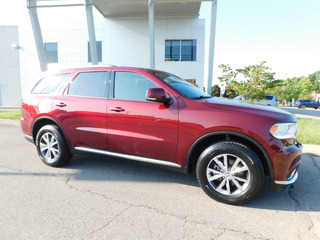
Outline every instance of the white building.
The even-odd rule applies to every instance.
[[[20,105],[21,101],[20,77],[19,68],[19,52],[17,44],[19,40],[18,39],[18,30],[16,26],[0,26],[0,106],[15,106]]]
[[[134,0],[107,0],[93,1],[94,32],[90,31],[90,24],[87,5],[83,4],[83,0],[79,0],[77,5],[73,1],[64,1],[63,7],[60,1],[27,0],[33,25],[31,25],[29,16],[25,15],[18,27],[19,34],[21,89],[23,97],[38,79],[38,75],[46,65],[48,70],[67,67],[87,65],[91,63],[91,58],[96,59],[91,55],[90,46],[93,34],[97,48],[97,56],[98,64],[110,64],[120,66],[129,66],[147,68],[152,67],[152,52],[150,48],[152,35],[150,35],[150,5],[147,0],[140,1]],[[156,69],[167,71],[186,79],[195,80],[200,88],[204,88],[205,20],[198,17],[201,1],[197,0],[189,1],[177,1],[149,0],[154,6],[154,26],[154,64]],[[41,49],[36,49],[43,44],[44,49],[41,60]],[[49,4],[56,7],[43,7]],[[37,30],[37,19],[40,26]],[[68,8],[65,4],[74,6]]]

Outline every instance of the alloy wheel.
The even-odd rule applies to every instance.
[[[248,167],[246,163],[240,158],[232,154],[221,154],[216,156],[211,160],[207,166],[206,173],[207,179],[212,188],[219,193],[227,196],[236,195],[244,192],[248,188],[250,180],[250,172]]]
[[[52,134],[48,132],[44,134],[43,134],[40,139],[40,149],[41,153],[48,163],[53,163],[59,155],[60,150],[59,148],[59,144],[55,136]]]

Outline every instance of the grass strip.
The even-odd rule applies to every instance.
[[[18,120],[20,120],[21,116],[21,111],[11,111],[9,112],[0,112],[0,119]]]

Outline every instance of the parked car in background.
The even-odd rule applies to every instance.
[[[298,100],[297,103],[297,107],[300,108],[305,109],[307,107],[318,109],[320,105],[320,103],[315,101],[316,100],[304,99],[300,99],[302,100]]]
[[[213,97],[186,81],[169,73],[155,70],[124,67],[115,67],[95,66],[62,70],[41,79],[23,101],[21,124],[24,136],[36,146],[39,157],[46,164],[53,167],[59,167],[68,163],[74,154],[91,153],[155,164],[189,174],[195,172],[199,183],[204,192],[217,201],[232,204],[243,204],[253,199],[261,191],[266,175],[271,177],[271,191],[279,191],[296,181],[298,177],[298,167],[301,161],[302,147],[296,140],[296,134],[298,122],[295,116],[283,110]]]
[[[279,105],[277,98],[275,95],[266,94],[264,99],[256,100],[255,99],[254,103],[268,106],[278,107]],[[235,96],[234,100],[245,101],[247,97],[240,95],[236,97]]]
[[[274,95],[266,94],[264,99],[263,99],[256,101],[260,104],[269,106],[278,107],[279,105],[277,97]]]

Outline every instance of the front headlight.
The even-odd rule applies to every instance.
[[[280,139],[291,139],[296,137],[297,127],[298,127],[298,123],[278,123],[276,124],[275,124],[271,127],[270,132],[275,138]]]

